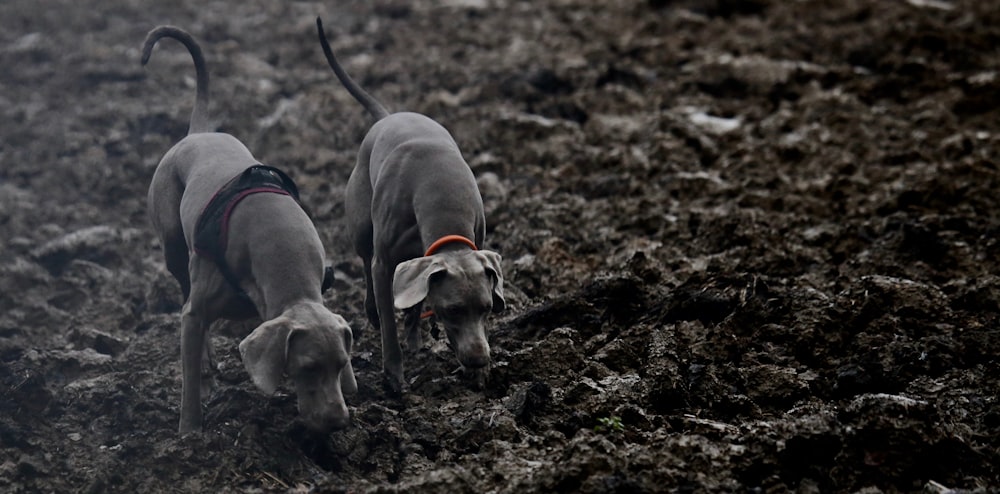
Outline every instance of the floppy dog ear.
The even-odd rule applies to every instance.
[[[274,393],[281,382],[285,368],[288,342],[293,333],[290,322],[286,318],[281,317],[265,322],[259,326],[239,344],[239,348],[242,360],[254,383],[261,392],[269,395]]]
[[[493,312],[502,312],[505,308],[505,301],[503,293],[503,277],[501,263],[501,256],[495,252],[486,250],[476,251],[480,257],[487,272],[492,277],[493,285]]]
[[[347,358],[345,366],[341,369],[340,377],[341,391],[346,394],[355,394],[357,391],[357,384],[351,361],[352,348],[353,344],[353,333],[349,327],[345,327],[343,331],[343,340]]]
[[[437,259],[431,256],[412,259],[398,264],[395,270],[393,278],[393,289],[394,305],[396,309],[405,309],[415,306],[425,299],[429,290],[429,279],[435,273],[445,271],[446,267]]]

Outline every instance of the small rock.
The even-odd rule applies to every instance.
[[[907,0],[907,3],[918,8],[924,8],[945,11],[949,11],[954,9],[954,7],[951,3],[939,0]]]
[[[13,53],[24,52],[28,52],[43,49],[47,44],[41,32],[31,32],[20,37],[8,46],[7,50]]]
[[[739,128],[742,123],[740,119],[736,118],[727,118],[710,115],[702,111],[695,110],[688,113],[688,117],[691,122],[703,130],[711,134],[718,135],[729,133]]]

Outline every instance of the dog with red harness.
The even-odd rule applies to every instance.
[[[143,65],[147,62],[157,41],[167,36],[183,43],[193,57],[197,79],[196,99],[187,136],[168,150],[156,168],[148,193],[148,212],[163,249],[167,269],[180,283],[185,299],[181,317],[182,385],[179,432],[186,433],[202,429],[201,398],[215,383],[201,371],[213,369],[208,326],[218,318],[240,320],[258,316],[265,321],[239,344],[242,360],[255,385],[266,394],[273,394],[286,376],[294,383],[300,415],[308,428],[323,432],[347,426],[350,417],[343,395],[357,390],[351,359],[352,331],[345,319],[324,307],[322,289],[326,275],[324,248],[312,222],[298,201],[298,192],[291,180],[276,169],[261,165],[241,142],[229,134],[213,132],[208,116],[208,74],[199,44],[186,32],[172,26],[160,26],[148,34],[143,47]]]

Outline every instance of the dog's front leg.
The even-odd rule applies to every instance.
[[[215,376],[217,368],[213,347],[210,336],[210,331],[206,328],[202,333],[202,356],[200,370],[201,374],[201,400],[207,400],[216,388],[216,383]]]
[[[407,349],[409,353],[414,354],[418,353],[422,347],[422,337],[420,325],[421,322],[422,304],[418,304],[412,308],[408,309],[404,312],[404,328],[406,335]]]
[[[382,343],[383,371],[387,386],[391,392],[401,393],[404,379],[403,375],[402,354],[397,331],[392,294],[392,280],[394,267],[388,266],[376,257],[372,266],[372,273],[374,292],[380,324]]]
[[[179,433],[183,434],[201,429],[202,423],[201,396],[201,368],[206,325],[202,315],[193,310],[190,298],[185,305],[182,313],[181,332],[182,393],[179,428]]]

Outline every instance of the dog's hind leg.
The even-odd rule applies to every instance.
[[[202,426],[202,395],[205,376],[204,371],[210,370],[203,367],[211,357],[211,350],[205,346],[210,344],[207,333],[211,324],[218,316],[218,307],[213,307],[209,302],[216,300],[221,276],[212,276],[210,271],[215,271],[215,266],[208,261],[194,257],[189,268],[191,279],[196,280],[191,289],[191,295],[183,307],[181,321],[181,344],[182,390],[179,430],[181,434],[200,430]]]
[[[179,283],[184,297],[185,302],[189,299],[191,288],[190,275],[188,267],[190,261],[188,251],[186,244],[183,240],[183,233],[177,232],[182,242],[174,242],[162,237],[161,240],[168,270]]]
[[[179,209],[183,192],[183,188],[174,174],[170,165],[161,163],[154,174],[147,197],[147,207],[154,230],[158,233],[167,269],[179,283],[184,297],[185,302],[189,299],[191,287],[188,245],[186,243]]]
[[[366,286],[365,306],[366,316],[377,332],[381,327],[376,301],[372,276],[371,259],[365,258],[363,261]]]
[[[189,299],[185,304],[182,315],[181,334],[182,392],[179,428],[181,434],[200,430],[202,426],[201,387],[202,382],[201,371],[203,352],[202,346],[205,338],[206,326],[201,310],[192,306],[193,299]]]

